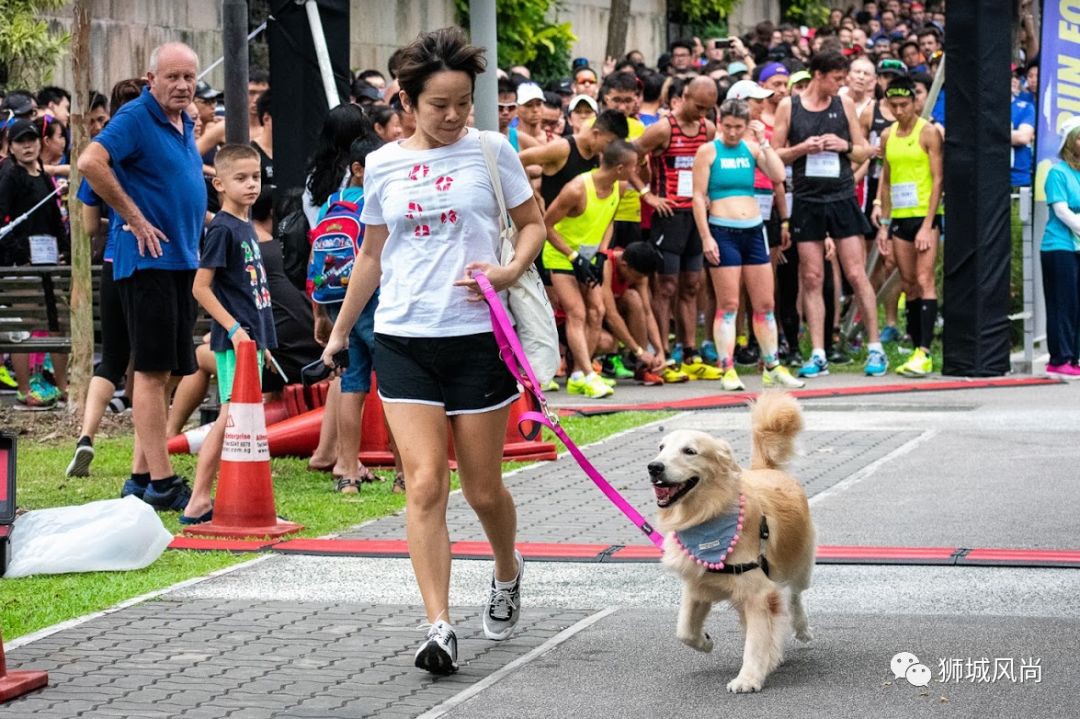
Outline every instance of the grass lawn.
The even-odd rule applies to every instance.
[[[103,609],[130,598],[251,559],[254,555],[235,555],[223,552],[191,552],[167,550],[157,562],[143,570],[126,572],[102,572],[0,579],[0,628],[7,640],[68,619]],[[19,441],[18,507],[28,510],[78,504],[115,497],[130,468],[131,438],[99,439],[90,479],[63,478],[72,450],[72,443]],[[281,458],[272,462],[278,514],[306,525],[301,536],[320,536],[399,511],[404,508],[404,496],[392,494],[390,481],[365,485],[359,495],[341,495],[334,492],[329,474],[308,472],[305,459]],[[581,446],[611,435],[673,414],[631,412],[593,417],[571,417],[562,419],[565,430]],[[174,467],[180,475],[194,477],[195,456],[174,456]],[[169,531],[180,532],[176,513],[159,514]],[[526,463],[506,463],[504,472],[520,467]],[[377,470],[376,474],[392,480],[392,471]],[[453,488],[458,488],[456,473],[452,478]],[[548,440],[555,440],[545,429]]]

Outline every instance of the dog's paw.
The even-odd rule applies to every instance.
[[[687,646],[703,653],[709,653],[713,650],[714,644],[710,636],[706,633],[700,634],[702,635],[685,637],[681,636],[678,639]]]
[[[814,639],[814,634],[811,626],[807,626],[796,629],[795,636],[797,640],[804,643],[808,643]]]
[[[727,684],[727,691],[731,693],[753,693],[761,691],[762,683],[760,680],[756,681],[740,675]]]

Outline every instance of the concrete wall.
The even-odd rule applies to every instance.
[[[203,65],[208,65],[221,56],[221,0],[91,0],[91,87],[108,96],[113,83],[123,79],[145,75],[150,53],[154,47],[166,41],[180,40],[189,44],[196,50]],[[53,74],[53,83],[70,89],[74,87],[70,58],[65,52]],[[72,19],[70,5],[47,17],[52,27],[70,30]],[[207,78],[219,87],[224,75],[220,68]]]
[[[728,19],[730,32],[735,35],[741,35],[753,29],[756,24],[764,20],[770,20],[774,23],[778,23],[780,19],[780,0],[744,0],[735,7]]]
[[[603,64],[607,40],[610,0],[565,0],[563,11],[556,16],[559,21],[569,21],[578,39],[573,48],[571,57],[587,57],[592,65],[599,70]],[[666,49],[665,18],[665,0],[631,0],[631,14],[628,26],[625,52],[637,49],[645,55],[647,63],[654,64],[657,57]]]
[[[455,24],[456,16],[453,0],[352,0],[350,15],[351,30],[350,67],[356,70],[375,68],[386,74],[386,64],[391,54],[398,48],[414,39],[421,32]]]

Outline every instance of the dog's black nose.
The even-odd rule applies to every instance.
[[[649,471],[650,476],[658,476],[664,473],[665,467],[664,463],[659,461],[653,461],[647,465],[648,473]]]

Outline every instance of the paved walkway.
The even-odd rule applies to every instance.
[[[788,661],[769,679],[761,696],[727,696],[723,686],[737,671],[742,648],[733,614],[718,606],[708,622],[718,648],[709,656],[682,647],[672,636],[680,586],[655,563],[530,562],[526,569],[522,629],[506,643],[484,641],[476,613],[490,574],[490,561],[457,561],[450,595],[461,644],[461,672],[449,678],[433,678],[411,668],[422,615],[408,560],[274,555],[235,571],[9,649],[9,666],[47,669],[50,687],[0,708],[0,717],[517,717],[781,715],[820,716],[1080,716],[1072,653],[1080,633],[1080,576],[1075,569],[819,565],[807,600],[818,638],[808,646],[789,646]],[[821,544],[1080,549],[1075,512],[1080,480],[1074,429],[1080,425],[1080,387],[1055,386],[821,400],[804,402],[808,428],[793,470],[808,488]],[[519,507],[521,542],[641,545],[645,541],[566,458],[525,469],[507,479]],[[666,430],[691,426],[727,437],[744,461],[749,453],[745,409],[684,414],[607,440],[586,450],[590,458],[647,517],[653,500],[642,468]],[[912,651],[934,672],[931,686],[921,689],[891,675],[888,660],[899,651]],[[449,516],[454,541],[483,538],[460,495],[453,496]],[[356,528],[346,536],[373,539],[402,539],[403,517],[394,516]],[[984,657],[991,668],[987,677],[978,670]]]

